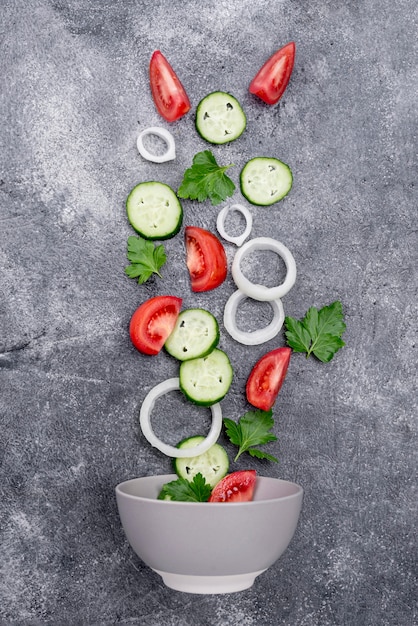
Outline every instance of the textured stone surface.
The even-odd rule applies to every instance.
[[[416,288],[417,8],[414,0],[275,2],[271,0],[179,1],[3,0],[0,11],[2,73],[1,114],[0,437],[1,487],[0,516],[0,620],[2,624],[125,624],[170,625],[409,626],[416,622]],[[212,149],[220,162],[237,164],[230,171],[235,183],[244,161],[260,154],[277,156],[291,165],[295,185],[287,198],[270,209],[253,207],[253,236],[272,235],[293,251],[298,267],[298,282],[284,299],[286,314],[300,317],[310,305],[322,306],[341,298],[347,318],[346,347],[327,365],[295,355],[275,409],[278,466],[255,465],[261,473],[297,481],[305,488],[304,507],[297,532],[286,554],[246,592],[224,596],[194,596],[171,591],[131,552],[120,527],[114,495],[115,484],[130,477],[170,471],[170,462],[146,443],[138,429],[138,410],[147,391],[157,382],[177,373],[177,365],[166,355],[144,358],[131,345],[126,328],[135,306],[152,295],[171,291],[183,297],[185,306],[207,306],[221,320],[225,302],[234,288],[231,277],[217,292],[192,295],[184,260],[182,233],[166,243],[168,261],[162,277],[140,286],[124,276],[126,241],[131,232],[123,207],[127,193],[137,182],[156,178],[177,188],[195,152],[208,147],[194,131],[193,112],[170,127],[177,144],[177,160],[160,166],[142,161],[135,146],[138,131],[150,125],[168,125],[157,115],[150,96],[147,71],[150,56],[157,47],[165,53],[185,85],[194,107],[210,90],[228,90],[240,100],[248,116],[248,131],[233,144]],[[271,108],[251,97],[246,88],[256,71],[274,50],[290,40],[297,42],[297,61],[290,85],[280,104]],[[223,331],[221,342],[236,368],[233,388],[223,403],[224,414],[237,419],[248,407],[242,390],[252,365],[261,354],[283,343],[283,335],[265,345],[245,349]],[[215,229],[217,208],[184,201],[185,222]],[[174,426],[171,413],[163,411],[159,427],[172,439],[187,432],[187,426]],[[230,261],[235,246],[226,244]],[[249,465],[243,457],[235,469]]]

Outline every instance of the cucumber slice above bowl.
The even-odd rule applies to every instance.
[[[177,458],[173,459],[174,469],[178,476],[187,480],[192,481],[196,474],[201,473],[209,485],[213,487],[227,474],[229,467],[229,461],[228,456],[224,448],[219,444],[216,443],[203,454],[190,458]],[[180,449],[186,449],[189,447],[194,447],[204,440],[204,436],[194,436],[183,440],[176,446]]]
[[[293,178],[291,170],[289,166],[276,158],[264,157],[255,157],[246,163],[241,171],[240,178],[241,191],[244,197],[251,203],[255,205],[266,206],[272,205],[286,196],[289,192],[292,186]]]
[[[217,345],[220,337],[219,326],[217,320],[210,312],[200,308],[195,308],[182,311],[178,317],[173,330],[165,342],[165,348],[168,353],[179,360],[184,361],[205,356],[211,352]]]
[[[180,229],[182,223],[183,211],[181,204],[172,188],[163,183],[152,181],[140,183],[133,188],[126,201],[126,208],[129,221],[133,228],[143,237],[150,240],[161,240],[173,237]]]
[[[181,362],[180,366],[179,379],[180,389],[189,400],[198,405],[205,406],[210,406],[218,402],[225,396],[229,389],[232,382],[233,374],[233,370],[229,359],[225,352],[216,347],[211,353],[203,357]]]
[[[218,91],[210,94],[201,100],[197,107],[196,114],[196,129],[203,139],[213,144],[224,144],[236,139],[242,134],[246,127],[246,116],[239,102],[231,95],[225,92]]]

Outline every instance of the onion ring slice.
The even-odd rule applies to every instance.
[[[248,208],[239,204],[235,204],[230,206],[225,206],[219,213],[217,219],[217,229],[221,236],[226,240],[237,245],[239,247],[241,246],[250,234],[252,227],[252,216]],[[246,226],[242,234],[238,236],[229,235],[225,230],[225,220],[230,211],[238,211],[243,215],[246,221]]]
[[[244,345],[258,345],[266,342],[276,336],[282,327],[285,316],[283,306],[281,299],[267,301],[273,310],[273,318],[269,324],[265,327],[252,332],[241,331],[236,324],[236,316],[238,308],[241,302],[248,297],[241,291],[237,289],[230,297],[225,305],[224,314],[224,327],[233,339]]]
[[[289,249],[282,243],[274,239],[266,237],[261,237],[248,240],[236,253],[233,262],[231,270],[233,278],[239,290],[249,297],[259,301],[272,301],[283,297],[291,288],[294,284],[296,279],[296,265],[295,260]],[[242,273],[240,265],[243,258],[250,252],[256,250],[270,250],[276,253],[282,257],[285,263],[287,271],[286,277],[283,283],[277,286],[269,288],[263,285],[253,283],[246,278]]]
[[[175,159],[176,154],[175,151],[175,144],[173,136],[169,131],[161,127],[149,127],[140,133],[137,140],[137,148],[142,157],[150,161],[157,163],[161,163]],[[149,135],[155,135],[164,141],[167,146],[166,152],[161,155],[154,154],[148,151],[143,142],[144,138]]]
[[[162,442],[155,434],[151,425],[151,413],[156,400],[167,393],[174,390],[180,390],[179,377],[164,380],[149,391],[142,404],[140,412],[140,423],[141,429],[145,437],[152,446],[158,449],[167,456],[178,458],[187,458],[197,456],[205,452],[218,440],[222,426],[222,412],[219,402],[210,407],[212,414],[212,422],[210,430],[206,438],[195,447],[181,449]]]

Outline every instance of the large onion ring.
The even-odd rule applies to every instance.
[[[230,206],[225,206],[219,213],[217,219],[217,230],[224,239],[238,246],[241,246],[247,238],[251,232],[252,226],[252,216],[248,208],[239,204],[235,204]],[[243,232],[237,236],[233,236],[227,233],[225,229],[225,222],[227,215],[232,211],[236,211],[241,213],[244,217],[246,221],[246,226]]]
[[[296,265],[295,260],[289,249],[285,245],[274,239],[266,237],[259,237],[248,241],[236,252],[231,269],[233,278],[237,286],[245,295],[259,301],[271,301],[276,300],[284,296],[291,288],[294,284],[296,279]],[[287,269],[286,277],[283,283],[275,287],[269,288],[263,285],[253,283],[246,278],[242,273],[240,265],[243,257],[253,250],[270,250],[275,252],[283,258]]]
[[[239,329],[236,324],[236,316],[238,308],[242,300],[246,299],[248,296],[238,289],[230,297],[225,305],[224,314],[224,326],[233,339],[245,345],[258,345],[267,341],[275,337],[282,327],[285,317],[283,305],[280,299],[273,300],[268,302],[273,310],[273,318],[269,324],[265,327],[252,332],[246,332]]]
[[[179,378],[177,377],[163,381],[152,388],[143,401],[140,412],[140,426],[145,437],[153,447],[155,447],[168,456],[179,458],[185,458],[194,457],[204,453],[218,440],[222,426],[222,412],[219,402],[210,407],[212,412],[212,422],[210,430],[206,438],[195,447],[180,449],[163,442],[155,435],[151,425],[151,413],[156,400],[163,395],[171,391],[180,389]]]
[[[175,159],[176,154],[175,151],[175,142],[173,136],[167,129],[160,127],[149,127],[149,128],[142,130],[137,139],[137,148],[142,157],[150,161],[157,163],[161,163]],[[167,146],[167,151],[160,155],[151,153],[144,145],[143,138],[149,135],[155,135],[164,141]]]

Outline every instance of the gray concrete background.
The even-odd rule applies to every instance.
[[[417,5],[413,0],[293,1],[251,0],[161,1],[3,0],[0,9],[1,63],[1,278],[0,531],[1,535],[0,622],[24,624],[271,625],[409,626],[416,623],[416,289]],[[284,556],[246,592],[224,596],[194,596],[170,591],[131,551],[120,528],[113,487],[126,478],[169,471],[171,462],[149,446],[138,430],[138,412],[145,394],[155,383],[177,373],[177,365],[165,354],[146,359],[131,346],[126,326],[141,301],[155,294],[174,293],[184,298],[184,306],[206,306],[221,320],[224,304],[234,288],[231,277],[218,290],[197,296],[190,292],[181,233],[166,244],[168,259],[162,277],[140,286],[124,276],[126,241],[131,232],[123,204],[130,189],[141,180],[156,179],[177,187],[195,152],[209,147],[194,130],[194,109],[203,95],[221,88],[239,98],[248,116],[248,131],[231,145],[211,148],[221,163],[236,163],[229,173],[237,184],[240,167],[253,155],[275,155],[291,165],[295,184],[287,199],[271,208],[253,208],[253,236],[271,235],[291,248],[298,266],[297,283],[284,299],[286,313],[300,318],[311,304],[319,307],[341,298],[347,319],[346,345],[329,365],[295,354],[275,409],[277,443],[269,449],[280,458],[279,466],[250,461],[260,473],[297,481],[305,488],[304,508],[295,538]],[[157,115],[149,92],[148,63],[153,50],[162,49],[178,73],[192,101],[193,112],[170,126]],[[270,108],[248,94],[249,80],[273,51],[293,39],[297,45],[297,59],[291,82],[280,104]],[[237,419],[247,409],[243,389],[252,364],[266,351],[284,343],[283,335],[265,345],[245,349],[222,331],[221,346],[228,352],[235,369],[234,385],[223,403],[224,415]],[[177,160],[160,166],[143,161],[135,148],[138,131],[153,124],[168,127],[176,139]],[[185,222],[214,230],[218,208],[184,201]],[[177,424],[169,403],[162,410],[158,427],[169,441],[189,432],[186,424]],[[247,304],[241,313],[265,318],[267,311]],[[273,282],[270,258],[265,258],[263,280]],[[244,457],[233,469],[249,467]],[[235,248],[226,244],[230,262]]]

